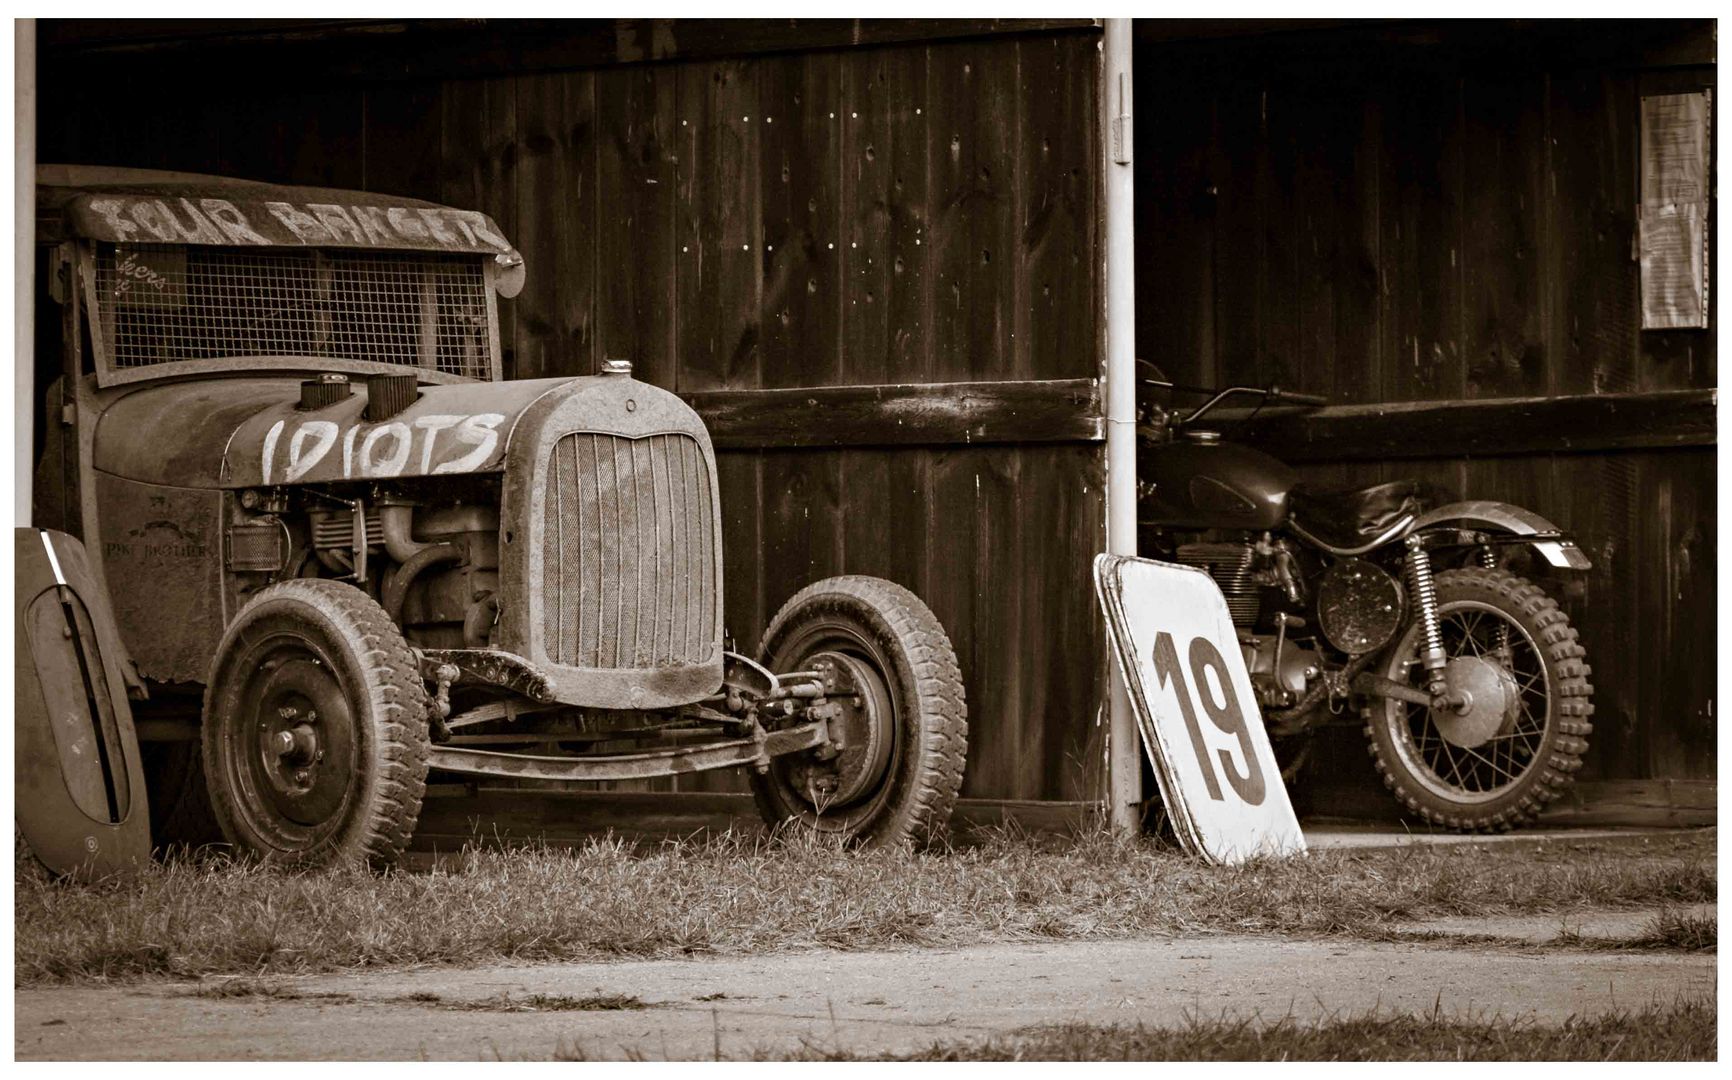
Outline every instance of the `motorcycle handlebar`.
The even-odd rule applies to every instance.
[[[1291,392],[1272,388],[1268,391],[1268,399],[1272,402],[1285,402],[1295,404],[1315,406],[1326,406],[1329,402],[1327,397],[1317,395]]]

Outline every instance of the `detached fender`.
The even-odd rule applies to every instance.
[[[1415,520],[1409,531],[1416,532],[1444,523],[1464,523],[1474,527],[1501,531],[1512,535],[1541,537],[1530,545],[1552,566],[1578,570],[1590,569],[1592,564],[1584,552],[1553,523],[1541,516],[1524,508],[1496,501],[1464,501],[1444,505],[1428,511]]]

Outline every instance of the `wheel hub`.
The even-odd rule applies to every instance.
[[[310,826],[325,822],[340,812],[352,781],[353,743],[347,704],[329,671],[316,661],[297,659],[284,662],[264,674],[258,688],[255,728],[257,751],[252,760],[262,793],[278,815],[299,825]]]
[[[1461,656],[1450,660],[1444,671],[1450,695],[1461,702],[1453,708],[1433,709],[1432,720],[1442,738],[1453,746],[1475,748],[1512,726],[1519,710],[1519,689],[1513,676],[1498,663],[1480,656]]]
[[[894,734],[894,711],[888,688],[870,663],[842,652],[821,652],[809,657],[803,666],[824,674],[826,695],[838,711],[830,721],[831,737],[841,748],[832,758],[813,762],[806,774],[811,793],[839,806],[849,804],[872,792],[883,778],[891,756]]]

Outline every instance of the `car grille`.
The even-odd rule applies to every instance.
[[[556,663],[599,669],[645,668],[708,662],[716,649],[717,574],[714,503],[706,457],[695,439],[682,433],[633,438],[580,432],[562,437],[555,445],[545,487],[546,529],[543,550],[543,629],[546,655]]]

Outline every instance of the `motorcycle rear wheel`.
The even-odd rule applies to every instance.
[[[1435,578],[1445,651],[1451,657],[1498,665],[1512,678],[1516,698],[1490,735],[1465,735],[1449,715],[1436,715],[1430,707],[1376,697],[1364,709],[1369,750],[1386,785],[1402,805],[1431,823],[1463,831],[1504,831],[1529,822],[1572,783],[1592,730],[1591,669],[1567,615],[1538,586],[1504,570],[1475,567],[1441,572]],[[1416,687],[1425,682],[1419,656],[1421,629],[1416,620],[1390,650],[1381,666],[1384,676]]]

